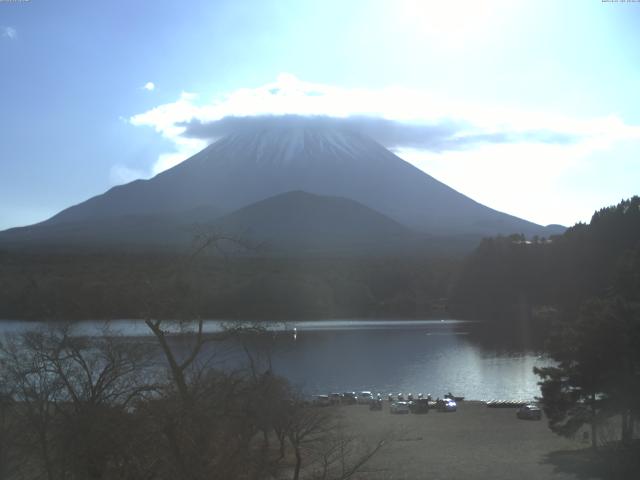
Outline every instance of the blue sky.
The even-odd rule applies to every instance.
[[[459,125],[450,146],[465,138],[464,148],[433,148],[424,142],[389,145],[403,158],[467,195],[491,207],[541,223],[571,223],[588,220],[595,209],[640,192],[640,2],[605,2],[597,0],[507,2],[394,0],[308,1],[113,1],[106,2],[30,0],[0,3],[0,229],[42,221],[60,210],[136,177],[148,177],[182,160],[205,145],[207,140],[187,135],[181,122],[214,123],[224,116],[287,113],[379,117],[402,129]]]

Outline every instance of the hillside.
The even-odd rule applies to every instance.
[[[235,237],[253,248],[243,253],[252,255],[291,254],[358,254],[424,250],[428,236],[414,232],[395,221],[352,200],[337,197],[321,196],[298,191],[284,193],[255,203],[223,216],[213,209],[204,207],[180,213],[126,215],[95,220],[44,223],[37,228],[18,228],[3,232],[0,236],[6,245],[31,250],[63,250],[67,247],[88,251],[112,250],[135,251],[154,250],[180,252],[190,252],[196,235],[204,233],[221,233]],[[445,249],[444,244],[432,247],[439,251]]]
[[[139,180],[119,186],[79,204],[68,208],[42,223],[0,233],[0,244],[28,242],[46,247],[49,243],[82,245],[118,242],[123,245],[156,245],[164,242],[168,247],[186,240],[185,228],[196,223],[209,223],[217,216],[229,214],[260,201],[291,191],[342,198],[356,202],[412,230],[439,237],[480,236],[517,233],[546,236],[564,231],[562,226],[544,227],[481,205],[416,168],[364,135],[305,117],[274,117],[267,127],[243,128],[219,140],[184,162],[147,180]],[[341,232],[334,230],[336,238],[329,240],[330,232],[325,232],[325,244],[343,241]],[[273,208],[286,205],[272,204]]]
[[[613,292],[631,299],[640,300],[640,197],[635,197],[595,212],[589,224],[577,224],[561,235],[529,242],[518,236],[486,238],[465,261],[453,291],[451,302],[458,315],[476,318],[480,317],[500,323],[527,322],[533,318],[558,310],[569,316],[575,314],[583,302],[590,298],[607,296]]]
[[[300,191],[295,191],[275,196],[240,209],[215,221],[212,226],[215,231],[230,232],[250,241],[261,244],[264,252],[349,252],[353,253],[372,252],[391,252],[406,248],[416,249],[419,245],[421,236],[387,217],[354,201],[343,198],[315,195]]]

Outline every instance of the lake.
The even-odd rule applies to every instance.
[[[551,362],[533,351],[485,344],[477,333],[482,324],[455,320],[327,320],[274,324],[266,339],[248,340],[258,353],[255,359],[263,368],[270,361],[274,372],[285,377],[308,394],[368,390],[384,393],[431,393],[434,398],[449,392],[475,400],[506,399],[530,400],[539,395],[536,376],[532,372],[533,366],[548,366]],[[237,346],[228,344],[209,346],[203,353],[203,357],[217,352],[215,360],[217,367],[233,368],[246,362],[246,355]],[[110,328],[136,341],[149,341],[149,331],[142,321],[128,320],[109,321]],[[85,321],[74,324],[74,333],[81,335],[101,335],[105,324],[98,321]],[[42,324],[13,321],[0,321],[0,334],[23,331]],[[223,321],[206,321],[205,331],[212,332],[221,330]],[[176,338],[172,341],[181,348],[187,348],[188,339]]]

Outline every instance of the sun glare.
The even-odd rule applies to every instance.
[[[402,0],[398,6],[399,23],[401,27],[406,28],[418,36],[426,36],[446,41],[448,45],[457,46],[464,44],[469,37],[480,32],[484,35],[490,31],[498,14],[505,5],[500,1],[489,1],[465,0],[454,1],[434,0]]]

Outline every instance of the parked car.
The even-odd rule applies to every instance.
[[[542,416],[541,409],[537,405],[533,404],[529,404],[522,406],[518,409],[516,414],[517,418],[522,419],[541,420]]]
[[[410,410],[413,413],[417,414],[428,413],[429,411],[429,406],[428,399],[420,398],[415,400],[409,404]]]
[[[437,403],[437,408],[439,412],[453,412],[457,411],[457,404],[454,400],[449,398],[444,398],[446,399],[440,400]]]
[[[401,402],[405,401],[404,395],[402,393],[398,393],[398,396],[397,394],[398,401],[403,401]]]
[[[373,411],[381,411],[383,403],[381,398],[375,398],[377,399],[372,399],[370,403],[369,404],[369,409]]]
[[[347,405],[351,405],[356,403],[357,399],[355,392],[344,392],[341,397],[342,399],[342,403]]]
[[[358,394],[357,399],[357,403],[360,404],[369,404],[373,399],[373,394],[369,391],[363,391]]]
[[[329,396],[330,395],[315,395],[313,400],[313,404],[317,406],[322,406],[322,407],[331,405],[331,400]]]
[[[451,399],[455,401],[455,402],[459,402],[463,401],[465,397],[463,396],[455,396],[450,392],[444,395],[445,400],[446,398]]]
[[[399,401],[391,404],[390,409],[390,413],[395,414],[408,414],[410,411],[408,403],[403,401]]]
[[[387,396],[387,398],[389,402],[393,402],[394,401],[394,397],[393,394],[389,393]]]

